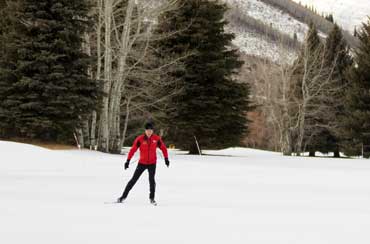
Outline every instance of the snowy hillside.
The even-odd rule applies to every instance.
[[[281,32],[287,34],[292,38],[295,32],[296,33],[299,41],[302,41],[308,29],[307,25],[292,18],[287,14],[278,9],[257,0],[223,0],[228,4],[231,9],[236,9],[245,16],[249,16],[264,23]],[[229,27],[229,31],[235,33],[236,37],[233,43],[242,51],[246,54],[269,59],[274,62],[291,62],[295,56],[294,50],[288,50],[275,41],[271,41],[263,35],[259,34],[252,30],[244,28],[240,25],[236,24],[231,21]]]
[[[0,234],[2,243],[12,244],[29,243],[47,244],[116,243],[153,243],[157,244],[196,243],[269,244],[273,243],[298,244],[368,244],[370,240],[368,232],[370,225],[370,165],[368,160],[347,160],[341,159],[284,157],[279,154],[240,148],[236,148],[219,151],[209,151],[213,156],[190,156],[178,151],[170,151],[171,166],[167,170],[160,156],[157,171],[157,208],[148,203],[148,181],[146,172],[134,188],[125,204],[103,204],[118,197],[136,167],[132,164],[128,171],[123,170],[124,156],[104,154],[97,152],[72,150],[68,151],[52,151],[28,145],[0,141],[1,162],[0,167]]]
[[[296,57],[295,53],[291,50],[288,50],[285,48],[264,38],[260,35],[253,33],[254,32],[242,31],[238,32],[238,28],[234,26],[228,30],[233,33],[237,33],[235,38],[232,43],[237,47],[238,47],[240,51],[244,52],[245,54],[255,56],[261,58],[266,58],[271,61],[279,63],[291,63]]]
[[[295,34],[299,42],[303,41],[308,30],[308,25],[297,20],[287,13],[278,8],[258,0],[223,0],[231,8],[230,12],[236,11],[243,16],[260,22],[264,24],[269,28],[288,36],[293,40]],[[282,45],[279,41],[270,39],[263,33],[259,33],[252,29],[235,22],[231,19],[227,30],[236,34],[236,37],[233,43],[242,51],[248,55],[250,55],[268,59],[274,62],[283,63],[290,63],[296,58],[296,49]],[[325,37],[326,35],[320,32],[321,36]]]
[[[289,0],[274,1],[254,0],[221,0],[227,3],[230,9],[228,19],[230,23],[227,30],[237,35],[233,43],[242,50],[245,54],[265,58],[278,63],[291,63],[296,56],[297,50],[297,44],[289,45],[297,40],[302,43],[308,31],[308,23],[312,20],[318,28],[320,37],[325,38],[331,30],[333,25],[320,16],[300,6],[293,1]],[[370,13],[367,6],[370,4],[362,1],[356,3],[354,8],[344,4],[344,0],[337,2],[333,2],[328,6],[329,10],[332,6],[336,11],[341,5],[343,8],[341,19],[348,18],[355,15],[355,19],[360,16],[363,20],[364,13]],[[348,32],[344,31],[343,33],[347,42],[351,47],[355,47],[358,43],[356,38],[352,36],[353,29]],[[363,7],[360,14],[346,15],[361,6]],[[281,40],[289,38],[288,45],[282,45]],[[271,32],[276,34],[271,36]]]
[[[296,20],[287,14],[280,10],[265,3],[258,0],[225,0],[231,8],[235,8],[239,9],[243,11],[245,15],[248,15],[263,22],[284,33],[288,34],[293,38],[294,33],[296,33],[299,41],[303,41],[305,35],[308,30],[308,26],[307,25]]]
[[[358,0],[352,1],[354,0],[292,0],[298,3],[300,2],[304,5],[313,6],[320,12],[328,13],[332,13],[334,17],[335,21],[336,21],[345,29],[346,29],[352,33],[354,29],[354,27],[359,25],[367,19],[366,16],[370,15],[370,0]]]

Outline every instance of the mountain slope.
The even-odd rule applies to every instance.
[[[318,28],[320,37],[324,38],[328,35],[334,25],[322,17],[312,12],[298,4],[290,0],[223,0],[230,8],[227,18],[229,22],[227,30],[236,34],[236,38],[234,41],[235,46],[239,47],[241,51],[248,55],[256,56],[261,58],[265,58],[278,63],[291,63],[295,58],[297,49],[299,48],[299,43],[302,43],[308,30],[308,25],[312,20]],[[344,30],[344,35],[347,41],[351,46],[355,46],[357,39]]]
[[[324,0],[326,1],[320,0],[292,0],[303,5],[314,6],[319,12],[328,13],[326,14],[332,13],[336,22],[345,29],[353,33],[355,26],[359,26],[362,22],[366,21],[367,18],[370,14],[370,0],[355,0],[357,1],[349,0]]]
[[[284,39],[292,39],[288,42],[294,41],[294,36],[296,35],[297,41],[302,42],[307,31],[308,27],[305,23],[301,23],[279,9],[257,0],[224,0],[230,8],[230,13],[228,19],[230,23],[228,30],[236,34],[236,38],[233,43],[241,49],[246,54],[268,59],[274,62],[290,62],[294,59],[297,46],[284,45],[282,38],[271,38],[268,33],[272,31],[279,33],[280,36],[285,35]],[[253,28],[258,22],[261,27],[259,28]]]

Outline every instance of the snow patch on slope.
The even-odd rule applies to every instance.
[[[279,31],[288,35],[293,38],[296,33],[298,40],[302,43],[309,28],[305,23],[301,23],[279,9],[273,7],[257,0],[224,0],[231,8],[235,8],[246,15],[262,22]],[[274,62],[283,63],[291,63],[297,55],[293,50],[289,50],[283,47],[279,43],[271,41],[267,38],[250,30],[239,27],[230,23],[230,24],[227,30],[236,34],[236,39],[232,42],[241,49],[240,50],[246,54],[268,59]]]
[[[266,58],[272,61],[272,62],[281,63],[291,62],[296,57],[295,53],[291,50],[287,50],[287,49],[281,46],[276,43],[271,42],[261,36],[251,32],[239,30],[235,27],[230,27],[229,31],[234,33],[238,33],[232,43],[237,46],[243,52],[249,55],[255,56],[257,57]]]
[[[355,27],[356,26],[360,26],[363,22],[367,20],[367,16],[370,16],[370,0],[355,0],[357,1],[349,0],[292,0],[303,5],[314,6],[319,12],[328,13],[326,14],[332,13],[335,21],[345,29],[352,33]]]
[[[265,23],[278,30],[289,35],[293,38],[295,32],[296,33],[299,41],[302,42],[308,29],[307,25],[298,21],[282,11],[269,5],[264,3],[257,0],[247,0],[249,1],[241,0],[226,0],[231,6],[243,10],[245,14],[250,16]]]

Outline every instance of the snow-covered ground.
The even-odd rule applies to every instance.
[[[365,21],[367,21],[367,16],[370,16],[370,0],[292,0],[298,3],[300,3],[304,5],[313,6],[320,12],[328,13],[332,13],[334,17],[335,21],[337,21],[345,29],[352,33],[355,26],[358,26]]]
[[[156,243],[161,244],[190,243],[293,244],[366,244],[370,243],[370,160],[284,157],[277,153],[239,148],[235,148],[219,151],[208,151],[209,156],[191,156],[179,151],[170,151],[171,167],[166,169],[160,156],[157,171],[157,208],[148,203],[148,181],[146,172],[134,188],[125,204],[103,204],[118,197],[135,169],[133,164],[127,172],[123,170],[124,156],[106,154],[82,150],[52,151],[28,145],[0,141],[0,241],[7,244],[20,243],[54,244],[59,243]]]

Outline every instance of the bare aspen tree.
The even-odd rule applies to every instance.
[[[83,138],[83,142],[81,145],[82,148],[91,148],[91,143],[89,127],[89,121],[92,120],[92,116],[90,115],[89,117],[85,118],[84,119],[82,123],[82,131],[81,133]],[[85,33],[84,36],[84,40],[85,40],[82,47],[84,51],[87,55],[91,57],[92,53],[91,50],[90,33]],[[92,79],[94,79],[92,69],[93,68],[89,67],[88,72],[89,77]],[[91,113],[96,113],[95,110]]]
[[[94,113],[96,114],[96,110],[91,115],[86,118],[80,118],[81,121],[82,119],[82,125],[81,123],[80,128],[76,128],[76,133],[78,137],[79,145],[80,143],[81,148],[87,147],[88,148],[92,146],[91,141],[90,137],[91,137],[89,129],[89,123],[92,118]],[[83,33],[83,35],[84,40],[82,44],[82,49],[90,58],[92,54],[91,47],[91,32],[87,32]],[[94,76],[92,71],[92,67],[89,67],[87,71],[88,75],[90,79],[94,79]],[[93,14],[94,16],[95,9],[91,8],[89,12],[89,13],[90,18]],[[87,0],[87,3],[91,6],[93,5],[93,1],[96,1],[94,0]],[[96,129],[92,129],[93,132]]]
[[[98,129],[98,149],[105,152],[114,152],[119,153],[123,144],[121,132],[121,116],[122,112],[130,108],[122,109],[122,100],[130,101],[130,97],[123,97],[127,89],[126,85],[128,77],[138,64],[145,60],[151,39],[153,39],[152,26],[157,20],[159,15],[166,11],[172,10],[177,7],[175,0],[160,1],[118,0],[96,0],[98,20],[96,28],[96,38],[97,66],[96,79],[102,81],[102,89],[103,95],[98,115],[93,113],[91,125],[91,144],[95,146],[95,130],[96,118],[99,118]],[[134,52],[139,53],[139,58],[133,63],[129,61]],[[129,115],[127,112],[123,131],[126,132]],[[128,107],[132,105],[129,101]]]
[[[270,135],[270,143],[273,143],[274,149],[277,151],[281,151],[285,155],[289,155],[291,150],[291,142],[288,131],[291,130],[290,126],[290,121],[291,119],[288,113],[289,99],[290,64],[279,64],[273,63],[267,60],[257,60],[257,61],[251,75],[251,78],[253,93],[252,97],[257,106],[258,112],[260,110],[267,124],[266,125]]]
[[[157,67],[156,69],[147,70],[139,66],[130,72],[129,80],[140,80],[140,83],[135,82],[131,83],[129,82],[125,84],[125,88],[123,95],[125,98],[122,105],[125,116],[124,126],[121,137],[121,146],[124,142],[126,137],[128,123],[130,116],[135,120],[139,120],[140,118],[134,116],[137,114],[145,114],[149,117],[152,117],[151,110],[155,109],[157,113],[162,111],[164,113],[164,103],[171,97],[176,95],[181,90],[177,89],[174,89],[163,95],[163,88],[170,84],[176,83],[177,81],[166,77],[173,66],[174,65],[178,66],[182,65],[179,61],[186,56],[180,58],[168,63],[164,66]],[[130,115],[133,114],[133,117]]]
[[[285,65],[280,67],[280,75],[279,77],[282,85],[281,100],[280,106],[281,110],[280,125],[281,123],[280,132],[280,143],[282,154],[289,157],[292,153],[292,147],[293,149],[292,140],[292,128],[291,126],[292,122],[292,118],[289,114],[289,104],[290,100],[289,98],[291,94],[289,92],[289,85],[291,70],[289,66]]]
[[[120,152],[121,144],[120,132],[121,100],[125,82],[129,71],[127,65],[127,61],[129,53],[139,37],[145,35],[149,38],[150,27],[143,35],[143,25],[144,20],[141,15],[142,10],[137,4],[135,0],[129,0],[127,4],[123,26],[119,36],[115,38],[120,40],[118,52],[118,65],[115,77],[112,81],[112,90],[110,94],[109,119],[110,137],[110,149],[116,152]],[[134,8],[136,8],[136,12],[137,14],[134,22],[133,19]],[[142,56],[145,57],[145,50]]]
[[[254,63],[254,67],[251,68],[251,74],[249,78],[252,86],[252,98],[257,106],[257,110],[261,112],[263,117],[266,122],[266,129],[269,134],[269,142],[273,144],[273,150],[280,151],[285,155],[291,155],[292,147],[292,142],[290,134],[291,129],[291,118],[288,111],[290,99],[289,85],[291,81],[291,72],[294,59],[297,57],[297,45],[291,47],[292,49],[288,52],[286,49],[286,42],[281,38],[277,41],[278,51],[277,55],[280,62],[276,62],[276,63],[266,59],[257,59]]]
[[[333,130],[337,125],[335,118],[329,117],[334,114],[332,110],[336,108],[332,106],[336,101],[336,95],[339,89],[344,88],[337,85],[337,81],[334,77],[334,71],[337,63],[336,58],[332,65],[326,66],[323,54],[325,50],[321,48],[315,50],[311,50],[306,43],[303,49],[302,62],[303,66],[302,69],[303,73],[297,87],[301,95],[295,98],[295,114],[290,114],[294,117],[292,128],[294,130],[296,138],[295,145],[295,150],[298,156],[305,151],[306,145],[310,143],[310,139],[317,134],[324,128],[331,130]],[[325,118],[324,122],[321,118]]]
[[[103,83],[103,93],[102,104],[100,113],[99,130],[99,144],[98,146],[101,151],[108,152],[109,150],[109,96],[111,88],[112,76],[112,49],[111,38],[113,6],[113,0],[104,0],[102,6],[104,9],[102,18],[104,21],[104,60]]]
[[[269,125],[273,127],[279,138],[280,149],[284,155],[291,155],[294,150],[298,155],[305,150],[306,146],[314,136],[318,134],[324,129],[335,131],[337,124],[336,119],[331,117],[335,108],[331,105],[338,101],[337,94],[339,89],[344,88],[339,86],[333,74],[336,66],[336,60],[332,65],[326,66],[323,54],[325,50],[319,49],[313,51],[305,44],[303,44],[301,57],[301,61],[290,64],[280,64],[274,65],[268,62],[259,62],[256,68],[256,72],[255,76],[258,81],[256,92],[256,101],[262,105],[262,110],[266,118]],[[297,81],[293,71],[299,68],[302,72],[298,81]]]
[[[102,23],[103,11],[103,0],[97,0],[96,7],[95,15],[97,16],[96,29],[96,72],[95,77],[98,83],[99,82],[101,81],[102,61],[102,50],[101,45],[102,39],[101,41],[102,35],[102,29],[103,21]],[[90,149],[97,149],[98,145],[96,138],[97,134],[99,139],[100,135],[100,129],[98,135],[96,131],[97,119],[97,112],[95,109],[92,113],[91,120],[91,127],[90,136],[91,140],[90,145]],[[101,104],[98,105],[101,107]]]

